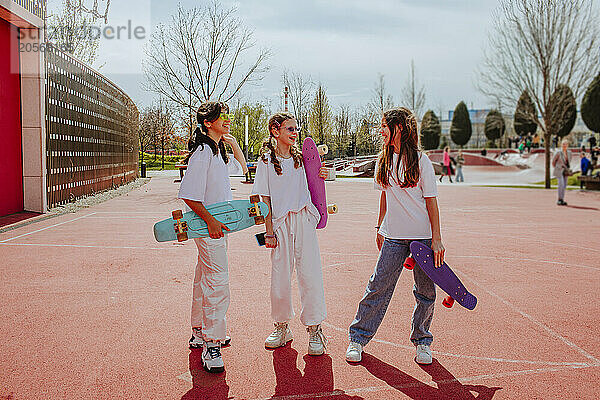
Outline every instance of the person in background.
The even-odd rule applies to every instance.
[[[558,198],[557,205],[568,205],[564,200],[565,192],[568,178],[571,174],[570,163],[571,153],[568,149],[569,140],[565,138],[561,142],[561,149],[556,152],[552,160],[552,165],[554,168],[554,175],[557,179],[558,185]]]
[[[584,153],[583,151],[581,154],[580,169],[581,167],[581,176],[587,176],[590,171],[589,167],[590,167],[591,162],[587,159],[585,151]],[[580,180],[580,189],[583,189],[583,181]]]
[[[462,166],[463,166],[465,161],[463,156],[462,149],[459,149],[458,154],[456,160],[456,168],[457,166],[456,173],[456,181],[459,182],[464,182],[464,178],[462,170]]]
[[[451,161],[449,153],[450,149],[447,145],[444,149],[443,156],[443,170],[439,180],[441,183],[443,178],[446,174],[448,177],[451,184],[453,182],[451,178],[452,171],[451,170]]]

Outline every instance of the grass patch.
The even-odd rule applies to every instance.
[[[169,156],[165,155],[164,160],[164,169],[162,167],[162,156],[158,154],[154,160],[154,154],[150,154],[144,153],[144,161],[146,164],[146,169],[150,171],[152,170],[176,170],[180,169],[175,166],[181,164],[182,164],[185,156]],[[141,164],[141,152],[140,154],[140,166]]]

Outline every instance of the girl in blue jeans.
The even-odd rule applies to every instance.
[[[402,107],[386,111],[383,116],[380,131],[383,137],[383,149],[378,158],[375,169],[375,187],[381,191],[376,243],[380,252],[375,270],[368,283],[354,320],[349,329],[350,342],[346,354],[346,360],[350,362],[361,362],[363,348],[374,336],[385,314],[404,263],[410,252],[409,246],[412,241],[418,241],[433,248],[436,266],[440,266],[444,259],[444,248],[441,238],[435,173],[431,162],[427,156],[420,151],[417,128],[417,122],[412,112]],[[429,331],[433,315],[436,294],[434,282],[416,264],[413,270],[415,284],[413,290],[416,303],[412,319],[411,340],[417,351],[416,362],[429,365],[432,361],[430,347],[434,336]]]

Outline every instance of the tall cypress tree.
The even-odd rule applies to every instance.
[[[438,118],[432,110],[428,110],[424,115],[421,125],[421,143],[422,147],[426,150],[437,149],[439,145],[440,141],[441,131],[441,126],[440,122]]]
[[[515,131],[519,136],[523,136],[536,133],[537,127],[537,115],[535,106],[531,98],[525,89],[518,100],[514,116],[514,127]]]
[[[451,138],[453,142],[457,145],[462,147],[468,143],[471,137],[472,133],[472,127],[469,115],[468,110],[465,103],[462,100],[456,107],[454,111],[450,130]]]
[[[505,132],[505,123],[503,115],[497,110],[493,109],[487,114],[485,121],[484,132],[487,138],[495,144],[495,141],[503,136]]]
[[[575,125],[577,113],[576,106],[576,102],[572,91],[567,85],[558,85],[551,97],[549,102],[551,115],[549,132],[558,136],[559,137],[564,137],[568,135]]]
[[[584,122],[589,129],[594,132],[600,132],[600,74],[592,81],[583,98],[581,108],[581,116]]]

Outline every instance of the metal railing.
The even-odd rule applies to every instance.
[[[134,180],[138,175],[138,158],[139,148],[137,129],[139,115],[137,108],[131,99],[119,88],[109,80],[86,65],[48,43],[45,53],[46,72],[47,186],[48,206],[53,207],[106,189],[113,188]]]
[[[46,6],[46,0],[13,0],[13,2],[24,8],[38,17],[45,20]]]

